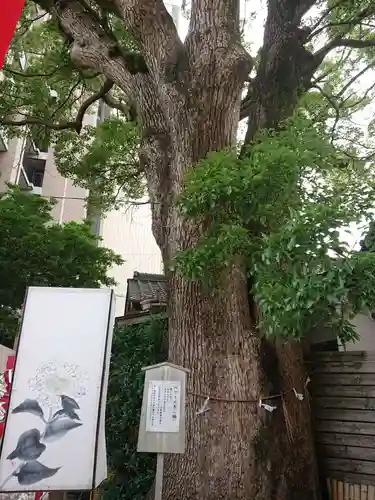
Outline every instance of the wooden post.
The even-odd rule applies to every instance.
[[[65,493],[61,491],[52,491],[48,493],[48,496],[49,500],[64,500],[65,496]]]
[[[163,482],[164,459],[164,454],[162,453],[158,453],[157,456],[156,476],[155,481],[155,495],[154,500],[162,500]]]

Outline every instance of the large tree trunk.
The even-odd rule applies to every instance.
[[[283,344],[264,339],[253,324],[244,269],[239,265],[235,265],[223,275],[220,287],[213,291],[186,281],[171,273],[169,315],[170,336],[169,357],[172,362],[190,369],[187,403],[187,450],[183,456],[170,456],[166,459],[163,500],[186,500],[251,499],[256,500],[287,499],[315,500],[320,497],[310,417],[309,400],[305,388],[306,379],[300,346],[296,344]],[[223,108],[218,102],[216,121],[213,107],[210,109],[215,128],[197,128],[197,132],[207,143],[200,141],[199,148],[220,149],[226,145],[220,138],[226,136],[225,128],[232,117],[223,116]],[[187,248],[195,241],[201,230],[191,222],[183,221],[173,212],[174,225],[170,227],[169,244],[174,248]],[[209,410],[203,414],[197,414],[206,397],[210,397]],[[258,405],[261,397],[265,403],[278,407],[271,413]],[[286,392],[284,396],[267,401],[266,396]],[[307,396],[303,401],[298,400],[292,389]],[[194,156],[199,157],[203,152],[193,149]]]
[[[250,309],[245,269],[238,263],[223,273],[221,284],[216,290],[209,290],[200,285],[185,281],[171,272],[169,315],[170,336],[169,357],[172,362],[190,369],[187,403],[187,450],[183,456],[170,456],[166,459],[163,500],[217,500],[221,499],[282,500],[316,500],[319,496],[319,487],[310,417],[309,399],[305,389],[306,377],[299,345],[267,341],[257,330]],[[187,43],[191,51],[203,53],[199,75],[199,85],[194,87],[194,97],[187,102],[189,111],[183,123],[180,115],[174,127],[174,151],[172,147],[172,169],[175,173],[172,189],[175,194],[180,191],[186,170],[210,151],[220,150],[235,144],[242,84],[248,69],[243,53],[221,33],[221,46],[226,56],[212,59],[208,46],[212,41],[212,32],[206,41],[198,27],[192,27]],[[166,246],[168,260],[177,250],[192,247],[203,230],[195,222],[184,220],[174,206],[170,204]],[[210,397],[209,410],[203,414],[197,414],[206,397]],[[266,403],[277,407],[272,413],[259,406],[261,397]],[[293,388],[307,396],[301,402],[293,392]],[[266,396],[287,393],[281,397],[267,401]]]
[[[314,500],[319,497],[317,476],[311,428],[308,398],[300,402],[292,391],[293,386],[299,393],[304,393],[305,376],[299,349],[296,345],[276,345],[261,339],[252,326],[248,307],[246,283],[240,268],[234,266],[225,277],[219,290],[209,292],[196,285],[185,282],[175,276],[171,283],[170,322],[170,358],[173,362],[190,368],[187,403],[187,447],[185,455],[167,457],[165,467],[164,500],[215,499],[251,499],[258,500],[285,499]],[[289,394],[265,402],[278,408],[271,413],[259,407],[258,400],[266,395],[277,394],[284,391]],[[202,405],[206,396],[210,396],[209,410],[200,416],[196,414]]]
[[[190,369],[187,403],[187,448],[184,455],[166,457],[163,500],[251,500],[316,500],[319,496],[319,485],[315,457],[308,396],[301,402],[292,390],[305,394],[305,376],[300,346],[268,341],[257,330],[250,311],[245,269],[238,263],[223,273],[221,286],[214,290],[206,290],[203,286],[185,281],[174,273],[170,274],[169,326],[170,330],[169,358],[172,362]],[[162,251],[167,265],[176,251],[192,247],[204,230],[193,221],[184,220],[173,203],[181,189],[186,171],[209,152],[235,145],[242,87],[249,70],[249,61],[235,35],[235,1],[223,3],[223,11],[212,9],[201,0],[194,3],[200,10],[193,20],[186,44],[189,53],[202,55],[195,61],[194,80],[189,80],[189,93],[175,94],[172,102],[166,89],[161,106],[167,110],[171,135],[169,150],[169,172],[173,172],[163,204],[154,203],[154,221],[163,219]],[[276,94],[273,99],[274,110],[268,109],[278,119],[287,114],[285,103]],[[210,397],[209,410],[203,414],[197,414],[206,397]],[[261,397],[266,403],[278,407],[272,413],[259,406]],[[283,396],[267,401],[266,396],[286,392]],[[258,100],[258,106],[263,106],[263,115],[267,114],[267,103]],[[264,124],[253,117],[254,131]],[[221,26],[218,32],[208,30],[206,26]],[[176,112],[176,101],[180,99],[181,103]],[[151,142],[146,140],[144,151]],[[212,54],[211,46],[217,47]],[[164,135],[159,131],[159,139]]]
[[[240,259],[221,275],[220,284],[214,291],[184,280],[174,272],[170,272],[169,333],[169,357],[172,362],[190,369],[187,403],[187,447],[184,455],[171,455],[166,458],[163,500],[317,500],[320,494],[310,417],[309,399],[305,389],[306,378],[300,345],[264,339],[256,326],[256,306],[249,299],[245,271]],[[148,183],[153,212],[153,229],[167,268],[176,252],[193,246],[204,231],[200,224],[183,219],[174,202],[182,189],[186,172],[208,153],[235,145],[242,89],[251,69],[252,62],[240,43],[238,0],[193,0],[189,32],[184,44],[179,40],[171,19],[160,0],[110,0],[143,50],[148,72],[131,75],[117,49],[115,57],[113,41],[100,26],[93,30],[93,21],[79,3],[55,3],[63,28],[75,39],[72,52],[77,65],[99,69],[125,91],[135,103],[143,139],[140,155]],[[265,41],[257,74],[250,87],[246,112],[249,117],[248,142],[261,127],[275,125],[291,112],[314,71],[314,63],[303,46],[304,40],[298,27],[302,17],[315,0],[270,0],[265,32]],[[196,415],[206,397],[210,397],[208,412]],[[272,413],[258,404],[260,400],[277,407]],[[306,396],[302,402],[294,394],[293,389]],[[270,400],[266,396],[281,395]]]

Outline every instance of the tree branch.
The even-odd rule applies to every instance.
[[[359,105],[363,103],[368,97],[369,93],[375,88],[375,82],[374,84],[370,86],[362,96],[362,97],[350,105],[345,107],[345,109],[351,109],[355,108]],[[350,96],[343,101],[344,104],[349,100],[351,96]]]
[[[350,79],[344,86],[337,95],[337,98],[341,98],[348,88],[357,80],[370,69],[374,67],[375,63],[370,63],[359,72]]]
[[[313,30],[309,38],[309,40],[316,36],[326,29],[332,27],[347,26],[347,33],[349,32],[350,28],[359,24],[365,19],[375,13],[375,9],[373,5],[365,8],[361,11],[357,13],[354,17],[335,22],[331,22],[317,29],[316,29],[319,25],[321,21],[313,27]],[[333,10],[341,4],[342,0],[335,5],[328,9],[327,8],[326,14],[321,20]]]
[[[129,117],[129,106],[117,100],[112,96],[108,92],[107,94],[103,96],[103,100],[110,108],[115,109],[119,111],[126,116]]]
[[[342,4],[344,0],[338,0],[338,1],[324,11],[323,13],[318,19],[311,27],[311,34],[309,38],[309,41],[314,35],[315,30],[319,29],[319,26],[326,17],[336,8],[341,4]]]
[[[170,61],[178,62],[179,57],[185,50],[178,34],[172,18],[165,7],[163,0],[112,0],[115,6],[126,26],[133,36],[135,40],[139,45],[144,56],[147,66],[152,73],[160,77],[163,73],[167,73],[170,66]]]
[[[48,73],[44,73],[22,72],[12,69],[8,68],[9,67],[4,66],[2,70],[5,73],[9,73],[12,75],[24,78],[32,78],[34,77],[49,78],[55,75],[59,69],[62,69],[60,67],[56,68],[52,71]]]
[[[311,88],[316,88],[329,103],[331,105],[335,112],[335,120],[331,130],[331,142],[333,142],[334,138],[334,134],[336,130],[337,125],[340,118],[340,106],[335,101],[332,96],[328,95],[319,85],[315,84]]]
[[[128,203],[131,205],[135,206],[139,206],[148,205],[152,203],[150,199],[146,200],[148,201],[129,201]]]
[[[362,48],[366,48],[375,46],[375,38],[371,38],[373,39],[362,40],[348,39],[341,39],[341,40],[334,43],[335,47],[344,47],[357,48],[361,49]]]
[[[110,39],[114,41],[117,45],[116,49],[123,58],[131,74],[143,73],[147,73],[148,69],[144,59],[140,53],[133,50],[123,50],[118,44],[117,40],[108,24],[105,14],[101,18],[94,9],[84,0],[78,0],[78,3],[84,7],[85,12],[89,13],[91,18],[101,27]],[[108,2],[104,2],[103,9],[109,10],[118,16],[119,16],[119,12],[115,9]],[[102,4],[103,0],[97,3]]]
[[[97,101],[105,96],[112,88],[114,84],[111,80],[106,80],[100,89],[85,100],[81,105],[74,121],[64,121],[59,123],[55,123],[51,121],[42,119],[35,117],[29,117],[19,120],[11,120],[7,118],[1,119],[0,120],[1,125],[13,126],[23,126],[32,125],[41,126],[55,130],[64,130],[68,129],[75,130],[78,134],[81,131],[84,117],[89,107]]]
[[[241,154],[246,154],[247,145],[251,142],[259,129],[276,127],[285,117],[290,116],[300,97],[310,87],[312,77],[317,67],[314,63],[314,59],[311,53],[305,46],[311,30],[300,27],[301,17],[315,2],[311,0],[270,0],[264,29],[263,46],[260,51],[257,73],[252,84],[253,90],[243,103],[240,114],[241,118],[249,116],[245,139]],[[279,81],[279,85],[270,84],[275,81]]]
[[[79,78],[71,88],[66,97],[60,104],[53,112],[51,115],[50,119],[53,120],[60,110],[64,108],[74,94],[75,94],[76,90],[82,82],[80,78]]]
[[[360,49],[375,46],[375,38],[364,40],[366,39],[357,39],[343,38],[350,33],[352,27],[355,26],[360,25],[366,18],[375,14],[375,5],[373,4],[366,7],[355,15],[354,17],[335,22],[330,23],[320,28],[309,36],[309,41],[310,40],[329,27],[342,26],[346,26],[347,28],[344,33],[335,37],[331,40],[321,49],[314,54],[315,61],[318,66],[328,54],[331,51],[336,48],[341,47],[358,48]],[[335,7],[331,7],[327,12],[329,13]]]
[[[318,76],[311,82],[312,85],[316,83],[319,83],[332,73],[335,69],[342,67],[343,64],[347,62],[350,56],[350,51],[344,49],[340,57],[335,63],[333,67],[329,67],[329,69]]]
[[[375,38],[367,39],[368,40],[362,39],[361,40],[355,39],[349,39],[338,36],[333,39],[324,46],[313,55],[315,62],[317,66],[321,64],[325,57],[334,49],[340,47],[346,47],[359,49],[371,47],[375,47]]]
[[[20,28],[23,30],[19,31],[16,31],[14,39],[19,39],[23,37],[28,31],[32,26],[34,23],[40,20],[48,14],[44,12],[32,19],[27,19],[20,23]]]
[[[110,35],[80,2],[76,1],[66,2],[62,1],[54,2],[50,0],[37,0],[39,4],[57,19],[60,28],[71,44],[71,58],[74,64],[83,69],[98,71],[114,82],[127,94],[131,94],[133,90],[133,75],[139,72],[143,72],[147,69],[137,54],[123,53],[115,37]],[[131,62],[137,63],[132,67]]]

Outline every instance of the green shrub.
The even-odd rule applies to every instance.
[[[167,359],[166,338],[167,321],[164,315],[159,315],[150,318],[148,322],[115,329],[112,350],[106,414],[106,427],[107,449],[109,464],[109,477],[103,487],[103,500],[121,499],[126,500],[137,500],[143,498],[150,488],[155,474],[156,459],[155,455],[137,453],[136,449],[144,380],[144,375],[141,370],[142,367],[163,361]]]

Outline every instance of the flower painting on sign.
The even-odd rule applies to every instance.
[[[113,291],[106,289],[88,289],[37,287],[29,287],[26,299],[13,378],[5,424],[4,434],[0,447],[0,493],[22,492],[90,490],[103,482],[107,476],[107,461],[105,441],[105,410],[113,326],[115,313]]]
[[[25,486],[33,485],[44,479],[54,476],[62,468],[63,464],[58,467],[51,467],[43,459],[43,455],[49,446],[60,446],[66,433],[75,432],[83,425],[80,415],[80,409],[79,400],[86,395],[88,375],[82,372],[78,366],[67,362],[62,364],[55,363],[50,361],[40,366],[34,376],[29,379],[30,397],[19,402],[13,409],[11,413],[19,418],[30,420],[30,428],[19,434],[12,452],[6,457],[14,467],[11,474],[3,482],[1,489],[12,479],[18,481],[18,485]],[[39,425],[35,425],[36,417],[39,421]],[[32,421],[29,416],[33,416]]]

